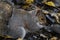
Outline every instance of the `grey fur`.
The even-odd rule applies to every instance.
[[[15,9],[14,13],[13,13],[11,18],[9,22],[9,30],[10,28],[9,35],[10,35],[16,38],[19,37],[23,38],[22,35],[26,36],[25,35],[27,30],[31,32],[34,32],[39,30],[40,28],[36,23],[36,21],[35,23],[32,17],[27,11],[20,9]],[[24,28],[24,31],[22,31],[21,27]],[[23,35],[23,33],[24,33],[24,34]],[[14,35],[13,36],[13,34],[14,34]]]

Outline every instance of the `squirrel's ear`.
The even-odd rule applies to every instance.
[[[18,38],[17,40],[24,40],[22,38]]]

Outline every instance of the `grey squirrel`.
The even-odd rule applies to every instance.
[[[22,9],[15,9],[15,10],[12,15],[11,19],[9,21],[8,27],[10,30],[8,34],[9,35],[13,36],[13,38],[15,38],[19,37],[23,39],[25,36],[27,32],[34,32],[39,30],[40,28],[36,23],[36,21],[35,23],[31,15],[26,11]]]

